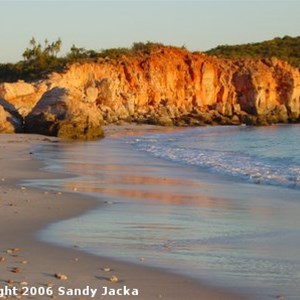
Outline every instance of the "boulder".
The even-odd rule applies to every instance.
[[[228,116],[232,116],[232,105],[228,103],[216,103],[215,108],[221,115]]]
[[[234,125],[240,125],[241,124],[240,117],[239,119],[238,115],[233,115],[231,119],[231,124]]]
[[[291,120],[295,120],[299,118],[300,114],[300,99],[295,97],[294,99],[294,97],[288,100],[290,101],[287,104],[288,111],[289,113],[289,117]]]
[[[65,88],[56,87],[45,93],[41,99],[25,119],[25,130],[29,133],[36,133],[66,138],[88,140],[96,139],[103,136],[102,123],[102,116],[95,103],[91,102],[91,98],[95,98],[95,95],[91,96],[94,92],[87,88],[88,94],[87,95],[79,90],[74,89],[70,90]],[[88,98],[90,99],[87,101],[83,101]]]
[[[21,117],[13,106],[5,101],[5,100],[0,98],[0,133],[18,133],[23,132],[23,121],[22,117]]]
[[[242,116],[241,114],[242,122],[243,123],[247,125],[256,125],[257,123],[257,117],[249,114],[243,114]]]
[[[277,107],[276,106],[275,112],[274,112],[277,117],[278,121],[278,122],[283,123],[287,123],[288,121],[288,111],[285,105],[281,105]]]
[[[9,101],[13,99],[31,95],[35,93],[35,89],[34,89],[33,85],[20,80],[20,81],[13,83],[1,83],[0,86],[0,96],[8,101]]]
[[[36,90],[34,85],[23,81],[19,81],[12,83],[0,83],[0,98],[4,99],[13,105],[15,110],[24,117],[30,112],[41,96],[40,94],[44,92],[41,87]]]

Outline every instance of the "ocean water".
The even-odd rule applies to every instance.
[[[209,284],[236,290],[255,299],[276,299],[280,294],[287,299],[299,299],[300,289],[300,126],[286,126],[258,127],[205,127],[167,132],[152,132],[141,135],[127,135],[116,138],[108,138],[97,142],[65,144],[61,143],[42,146],[37,151],[37,157],[46,161],[48,171],[77,174],[77,177],[60,180],[36,180],[27,183],[49,189],[77,190],[82,193],[96,197],[102,204],[99,208],[72,219],[53,224],[37,234],[41,239],[69,247],[78,246],[84,251],[144,265],[154,266],[195,278]]]
[[[249,127],[221,127],[199,128],[191,129],[187,132],[183,132],[171,134],[161,134],[137,138],[134,142],[137,149],[148,152],[155,156],[190,165],[194,165],[206,168],[211,171],[236,177],[243,180],[260,184],[269,184],[296,188],[300,188],[300,126],[292,126]]]

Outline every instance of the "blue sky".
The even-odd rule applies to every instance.
[[[22,59],[22,54],[32,36],[42,42],[46,39],[53,41],[60,37],[63,42],[63,52],[65,52],[74,44],[79,47],[97,50],[114,47],[129,47],[134,41],[155,41],[178,46],[184,45],[191,50],[206,50],[221,44],[234,44],[260,41],[286,35],[296,36],[300,35],[300,1],[247,1],[243,0],[237,1],[127,1],[14,1],[0,1],[0,39],[1,43],[0,56],[0,62],[16,61]]]

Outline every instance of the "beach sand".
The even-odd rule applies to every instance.
[[[67,295],[58,295],[58,288],[67,289],[77,289],[87,292],[86,286],[98,290],[94,299],[173,299],[244,299],[240,296],[235,295],[223,290],[205,286],[200,283],[189,278],[167,273],[158,269],[129,264],[95,256],[81,252],[74,244],[74,249],[63,248],[39,241],[36,237],[36,233],[50,223],[76,216],[101,205],[99,201],[77,193],[72,193],[47,191],[22,186],[21,180],[41,178],[61,178],[63,174],[54,174],[42,170],[43,164],[34,159],[34,146],[44,143],[57,143],[58,139],[35,135],[0,135],[0,234],[0,297],[1,290],[15,287],[19,289],[26,286],[31,287],[48,287],[54,293],[53,297],[40,295],[22,296],[23,299],[47,299],[51,298],[66,299],[91,299],[91,294],[71,296]],[[133,289],[138,289],[139,296],[102,296],[103,287],[122,290],[124,286]],[[113,126],[106,129],[107,134],[118,134],[133,130],[130,126]],[[62,280],[54,277],[59,273],[66,275],[68,279]],[[116,284],[109,280],[114,274],[119,280]],[[135,130],[144,130],[144,127],[135,127]],[[146,127],[147,131],[156,129],[151,127]],[[111,271],[103,270],[108,267]]]

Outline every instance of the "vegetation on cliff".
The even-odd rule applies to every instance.
[[[265,58],[276,57],[280,59],[288,62],[295,67],[300,68],[300,37],[295,37],[285,36],[282,38],[277,37],[271,40],[266,41],[257,43],[253,43],[238,45],[227,45],[219,46],[206,52],[206,54],[210,55],[214,55],[219,57],[230,58]]]
[[[23,60],[13,64],[12,63],[0,64],[0,82],[13,82],[19,80],[29,80],[43,79],[50,73],[54,71],[58,72],[63,71],[68,64],[76,62],[84,62],[102,58],[116,59],[122,56],[129,56],[136,55],[140,53],[149,54],[157,47],[162,46],[162,44],[149,42],[145,43],[138,42],[133,44],[131,48],[114,48],[102,50],[98,52],[94,50],[88,50],[72,45],[68,53],[63,57],[59,57],[58,55],[61,50],[62,43],[61,38],[51,43],[46,39],[43,45],[32,38],[29,43],[29,47],[23,52]]]
[[[51,43],[46,39],[43,45],[32,38],[29,43],[29,47],[23,52],[23,60],[13,64],[12,63],[0,64],[0,82],[13,82],[20,79],[28,81],[45,78],[49,73],[54,71],[59,72],[63,71],[67,65],[76,62],[83,62],[100,59],[117,59],[123,56],[130,56],[137,55],[141,53],[146,54],[150,54],[155,48],[163,46],[162,44],[150,42],[144,43],[138,42],[133,44],[131,48],[114,48],[97,51],[78,47],[73,45],[65,56],[59,56],[62,44],[61,38]],[[295,67],[300,68],[300,37],[292,37],[286,36],[284,37],[258,43],[228,46],[230,45],[219,46],[206,52],[206,54],[227,58],[264,58],[275,57],[288,62]]]
[[[43,45],[35,40],[35,38],[32,38],[29,43],[29,47],[25,49],[22,55],[24,60],[18,62],[14,64],[10,63],[4,64],[0,64],[0,82],[13,82],[20,79],[29,80],[40,78],[43,78],[47,74],[53,71],[58,71],[63,69],[65,65],[65,59],[57,57],[59,52],[60,52],[62,43],[61,38],[51,43],[46,39]]]

